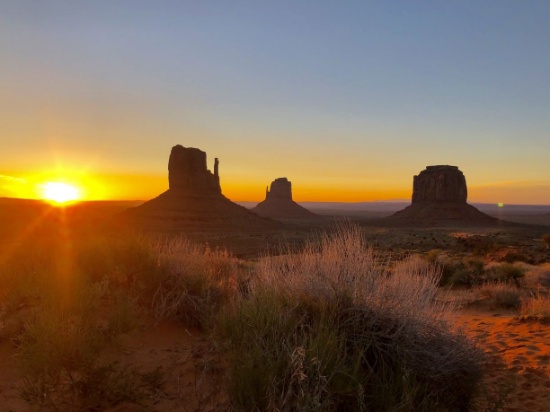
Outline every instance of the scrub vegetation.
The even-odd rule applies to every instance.
[[[225,251],[200,246],[181,238],[152,238],[133,233],[110,234],[89,232],[67,238],[31,239],[6,256],[0,270],[1,316],[0,340],[10,339],[16,347],[21,376],[20,395],[30,404],[45,410],[101,410],[123,402],[141,405],[153,396],[163,378],[157,375],[153,386],[149,373],[143,373],[128,365],[106,360],[101,356],[120,336],[140,327],[145,316],[176,321],[186,328],[195,328],[210,337],[226,368],[223,391],[227,393],[229,408],[242,411],[443,410],[468,410],[482,376],[483,353],[472,341],[452,327],[449,316],[453,308],[435,299],[442,267],[412,259],[394,263],[368,246],[359,228],[346,224],[307,242],[301,250],[266,257],[254,262],[242,262]]]

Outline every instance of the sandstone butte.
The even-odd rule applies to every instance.
[[[165,230],[256,230],[275,229],[280,227],[280,223],[267,218],[261,217],[243,207],[232,202],[222,194],[219,173],[219,162],[217,157],[214,162],[214,172],[208,171],[206,153],[196,148],[187,148],[177,144],[172,148],[168,164],[168,177],[169,187],[167,191],[135,208],[129,209],[126,213],[129,218],[148,229]]]
[[[292,183],[285,177],[274,179],[271,184],[270,188],[266,188],[266,199],[250,210],[261,216],[277,219],[301,219],[316,218],[320,216],[311,212],[305,208],[293,201],[292,196]]]
[[[483,213],[467,203],[467,188],[465,176],[456,166],[443,165],[427,166],[428,167],[413,178],[413,192],[411,205],[389,217],[387,221],[396,224],[430,226],[440,225],[445,226],[455,225],[460,226],[498,226],[506,223]]]

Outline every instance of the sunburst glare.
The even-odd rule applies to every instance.
[[[80,190],[76,187],[72,185],[66,183],[58,182],[47,182],[39,186],[41,189],[41,195],[43,199],[56,203],[63,204],[68,202],[72,202],[80,199]]]

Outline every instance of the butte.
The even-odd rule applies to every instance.
[[[504,222],[485,214],[467,203],[467,188],[465,176],[456,166],[442,165],[429,166],[413,179],[413,187],[412,204],[404,209],[387,218],[386,222],[407,226],[496,226]]]
[[[187,148],[177,144],[172,148],[168,164],[168,173],[169,189],[155,198],[150,200],[139,206],[127,211],[127,216],[147,229],[162,230],[189,230],[193,231],[212,230],[256,230],[275,229],[280,227],[280,223],[257,215],[245,208],[232,202],[222,194],[219,175],[219,162],[216,157],[214,164],[214,173],[207,169],[207,160],[206,153],[196,148]]]
[[[277,219],[306,219],[317,218],[319,216],[303,207],[292,200],[292,184],[286,177],[275,179],[271,184],[270,189],[266,188],[266,199],[250,210],[261,216]]]

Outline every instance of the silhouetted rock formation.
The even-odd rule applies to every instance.
[[[466,181],[464,176],[457,166],[447,166],[440,165],[438,166],[427,166],[418,176],[414,176],[413,181],[413,190],[412,203],[431,202],[443,202],[466,203],[467,193]]]
[[[188,148],[178,145],[173,147],[169,158],[168,171],[169,189],[157,197],[137,207],[127,211],[128,216],[147,228],[162,230],[216,230],[271,229],[280,227],[280,223],[258,216],[247,209],[230,201],[222,194],[219,176],[219,161],[215,158],[214,174],[207,169],[206,153],[196,148]]]
[[[286,178],[276,178],[271,184],[271,189],[266,188],[266,199],[251,210],[261,216],[279,219],[293,219],[316,218],[318,216],[298,204],[292,200],[292,186],[290,181]]]
[[[168,168],[169,172],[169,189],[185,190],[189,193],[206,193],[221,194],[221,190],[218,172],[219,166],[219,162],[216,157],[213,175],[207,168],[206,153],[196,148],[186,148],[180,145],[177,145],[172,148],[169,160]]]
[[[436,166],[429,166],[413,179],[413,187],[412,204],[388,218],[389,222],[407,225],[422,226],[435,226],[439,225],[446,226],[454,225],[461,226],[477,226],[496,225],[502,222],[497,219],[483,213],[467,203],[467,189],[465,177],[457,166],[438,165]]]
[[[270,191],[266,186],[266,199],[275,199],[280,198],[278,199],[292,200],[292,185],[290,181],[286,178],[277,178],[271,183],[271,187]]]

